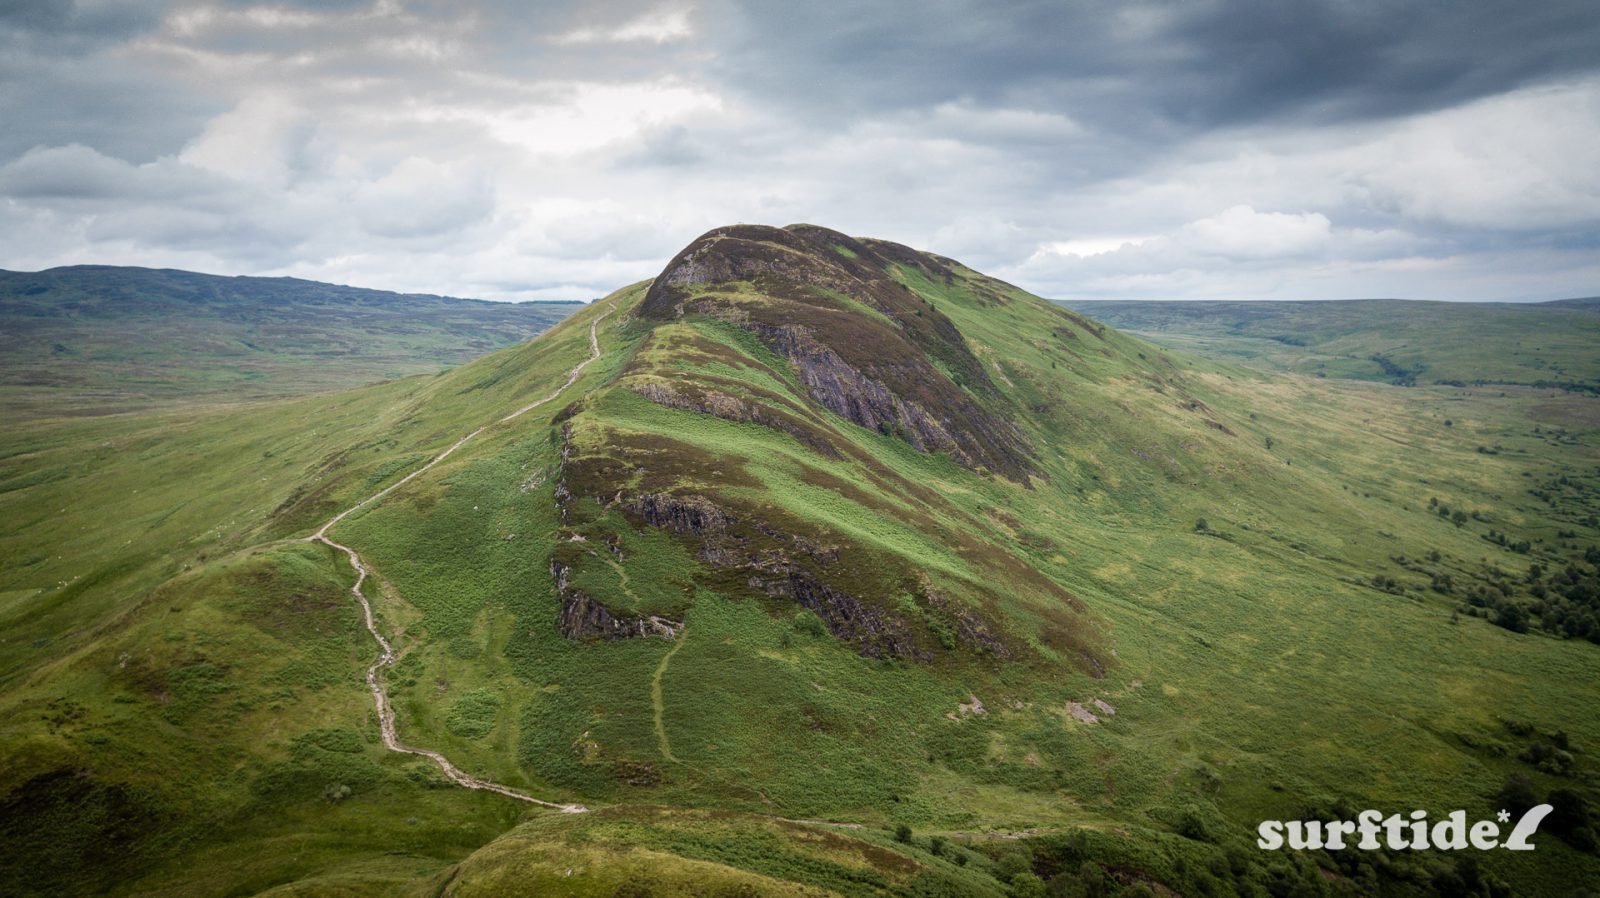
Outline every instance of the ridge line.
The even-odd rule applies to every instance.
[[[380,655],[367,667],[366,680],[377,710],[383,742],[389,751],[429,758],[454,783],[468,789],[487,791],[567,813],[584,813],[590,809],[580,804],[561,804],[540,799],[499,783],[467,774],[439,752],[404,744],[398,736],[396,715],[381,674],[382,669],[393,665],[398,660],[391,643],[378,629],[372,604],[360,590],[371,570],[355,550],[330,538],[327,532],[355,511],[378,502],[389,494],[432,468],[494,424],[508,422],[535,408],[550,402],[575,383],[586,367],[602,355],[597,335],[598,324],[616,310],[614,304],[590,323],[591,354],[572,368],[565,382],[549,394],[467,434],[405,477],[337,514],[303,541],[320,542],[345,553],[358,577],[350,590],[362,608],[365,626],[380,648]]]

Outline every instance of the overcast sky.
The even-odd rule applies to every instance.
[[[1541,299],[1600,294],[1600,3],[1590,0],[1039,2],[900,0],[859,5],[799,2],[496,2],[164,3],[157,0],[0,0],[0,267],[21,271],[77,263],[135,264],[233,274],[286,274],[371,287],[504,299],[591,298],[655,273],[694,236],[720,224],[809,222],[931,249],[1051,298],[1320,298]]]

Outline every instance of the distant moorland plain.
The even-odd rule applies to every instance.
[[[235,401],[325,391],[420,373],[433,373],[538,334],[580,307],[580,303],[503,303],[362,289],[291,278],[222,277],[182,271],[103,266],[77,266],[30,273],[0,271],[0,410],[10,415],[115,413],[161,405]]]
[[[1212,358],[1320,377],[1341,377],[1408,385],[1482,386],[1521,385],[1600,392],[1600,297],[1531,304],[1426,302],[1401,300],[1352,300],[1304,302],[1154,302],[1066,301],[1062,304],[1118,328],[1167,346]]]

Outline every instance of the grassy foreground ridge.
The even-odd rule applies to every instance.
[[[1597,803],[1600,400],[1588,391],[1514,384],[1415,385],[1270,373],[1156,346],[937,256],[803,225],[719,228],[692,243],[657,276],[583,308],[541,336],[446,371],[337,392],[228,406],[172,405],[134,415],[29,417],[0,438],[0,892],[22,895],[1274,895],[1565,894],[1600,881],[1588,806]],[[1262,852],[1253,842],[1260,819],[1343,818],[1362,808],[1486,817],[1525,796],[1562,803],[1532,852]],[[470,443],[328,531],[372,568],[362,590],[400,657],[384,675],[404,742],[441,752],[468,773],[589,814],[560,814],[450,783],[429,760],[385,751],[363,673],[378,652],[348,591],[355,577],[344,554],[304,537],[482,426]],[[1560,363],[1568,373],[1593,368],[1593,347]],[[560,388],[559,397],[507,422],[503,417]]]

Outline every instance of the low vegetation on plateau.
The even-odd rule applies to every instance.
[[[538,337],[443,373],[224,409],[168,407],[133,416],[34,418],[0,437],[0,890],[18,895],[1426,895],[1562,894],[1600,879],[1595,846],[1600,515],[1600,397],[1547,386],[1416,386],[1275,374],[1158,347],[938,256],[801,224],[718,228],[692,243],[653,280],[619,290]],[[1256,822],[1463,808],[1473,820],[1546,799],[1561,808],[1531,853],[1261,851]],[[586,813],[560,813],[450,783],[428,759],[385,751],[363,672],[378,653],[352,597],[349,559],[307,535],[481,428],[441,462],[330,529],[373,571],[362,588],[400,659],[380,674],[406,743],[440,751],[466,772]],[[600,352],[554,400],[502,420],[560,387],[591,352],[591,330]]]
[[[1066,303],[1070,308],[1168,347],[1216,359],[1314,376],[1359,379],[1409,386],[1476,387],[1525,386],[1600,394],[1600,297],[1523,304],[1358,300],[1302,302],[1143,302],[1087,301]]]

